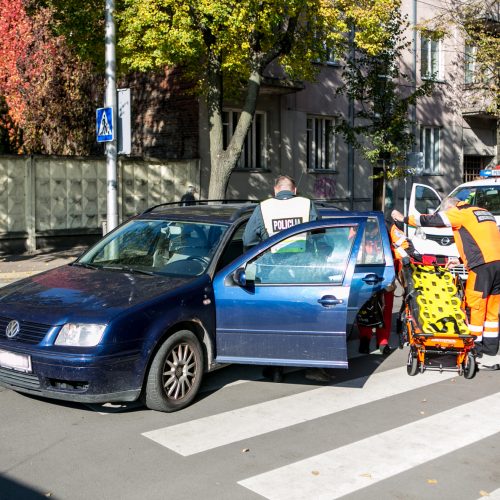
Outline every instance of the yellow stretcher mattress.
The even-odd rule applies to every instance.
[[[466,316],[461,307],[462,301],[457,295],[457,289],[453,276],[447,269],[440,267],[411,264],[411,286],[417,307],[417,314],[413,311],[422,332],[429,334],[451,334],[468,335],[469,331],[466,322]]]

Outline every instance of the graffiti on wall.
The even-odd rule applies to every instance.
[[[313,191],[315,198],[322,199],[331,199],[335,197],[336,189],[336,182],[335,178],[331,177],[320,177],[315,180]]]

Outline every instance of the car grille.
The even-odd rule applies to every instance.
[[[35,390],[40,389],[40,384],[38,376],[31,374],[0,368],[0,381],[11,386]]]
[[[434,241],[443,246],[449,246],[453,244],[454,242],[454,237],[452,236],[447,236],[426,234],[426,240]]]
[[[51,328],[51,326],[27,321],[19,321],[20,328],[18,333],[13,340],[30,344],[37,344],[42,340]],[[0,317],[0,338],[7,338],[6,333],[6,327],[13,318]]]

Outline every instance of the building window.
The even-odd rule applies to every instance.
[[[261,169],[266,168],[267,164],[266,159],[267,144],[266,123],[266,114],[262,112],[256,112],[244,143],[243,149],[237,165],[238,169]],[[227,110],[223,112],[223,148],[226,149],[236,128],[239,117],[242,112],[234,110]]]
[[[471,84],[475,82],[475,73],[476,51],[476,47],[471,45],[466,45],[464,55],[464,84]]]
[[[427,78],[438,79],[441,77],[440,70],[440,40],[435,40],[422,36],[421,41],[421,78]]]
[[[423,169],[425,174],[439,174],[440,158],[440,128],[436,127],[422,127],[420,131],[420,150],[423,154]]]
[[[335,147],[334,120],[330,118],[308,117],[307,120],[307,168],[310,170],[335,170]]]

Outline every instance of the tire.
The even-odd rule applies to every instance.
[[[200,386],[203,374],[203,357],[200,342],[194,334],[186,329],[175,333],[166,339],[159,349],[154,357],[146,377],[143,393],[141,399],[147,408],[164,412],[173,412],[186,407],[194,400]]]
[[[410,347],[407,363],[407,371],[408,375],[413,376],[414,376],[418,373],[419,365],[417,353],[415,348],[414,347]]]
[[[476,370],[477,365],[476,360],[473,354],[469,352],[466,359],[463,364],[463,372],[464,378],[468,379],[472,379],[475,376]]]

